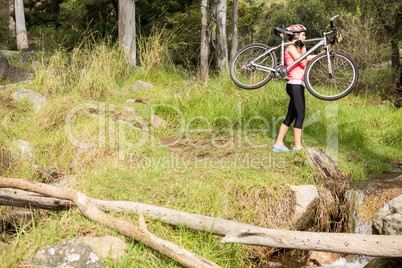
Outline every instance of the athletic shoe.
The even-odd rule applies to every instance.
[[[278,147],[278,145],[274,145],[273,147],[273,151],[278,152],[291,152],[291,150],[287,148],[287,147],[283,145],[279,145]]]
[[[304,150],[305,149],[303,146],[299,148],[293,148],[292,153],[296,152],[297,151]]]

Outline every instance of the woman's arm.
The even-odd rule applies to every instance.
[[[287,48],[287,51],[292,57],[295,61],[300,58],[300,56],[306,52],[306,50],[305,46],[301,49],[302,53],[301,55],[299,51],[298,51],[294,45],[292,45]],[[304,66],[306,66],[309,60],[310,55],[307,58],[299,63],[299,65]],[[312,59],[311,57],[310,61]]]

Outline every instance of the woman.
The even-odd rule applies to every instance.
[[[287,115],[280,128],[278,136],[275,144],[273,147],[273,151],[280,152],[289,152],[292,151],[284,145],[283,140],[292,122],[295,121],[294,126],[294,147],[293,152],[303,149],[301,142],[302,125],[305,116],[304,75],[305,68],[307,64],[315,55],[311,55],[289,70],[288,82],[286,88],[287,93],[290,97],[288,111]],[[286,48],[284,56],[285,56],[286,65],[289,66],[306,52],[306,48],[303,41],[306,40],[305,31],[306,33],[306,28],[300,24],[295,24],[285,29],[293,33],[289,40],[296,43],[290,45]]]

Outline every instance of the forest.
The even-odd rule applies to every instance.
[[[202,7],[205,6],[209,39],[208,64],[212,73],[223,68],[218,62],[219,54],[224,54],[227,62],[233,54],[232,47],[236,51],[247,44],[260,43],[271,45],[278,44],[279,40],[272,32],[275,27],[284,28],[292,24],[301,23],[307,27],[309,37],[320,37],[329,27],[328,19],[336,15],[340,15],[339,29],[344,39],[339,45],[340,49],[348,52],[356,62],[363,75],[360,83],[356,90],[387,95],[396,93],[396,84],[400,79],[400,50],[399,46],[401,39],[401,4],[395,0],[380,1],[358,0],[336,1],[323,0],[267,1],[258,0],[240,1],[179,1],[163,0],[157,1],[137,0],[135,4],[135,23],[137,39],[146,39],[158,33],[168,43],[167,52],[170,63],[182,65],[197,72],[200,67],[201,29],[201,19]],[[113,43],[118,40],[118,0],[105,0],[97,1],[92,0],[78,1],[72,0],[42,1],[31,0],[24,1],[26,25],[30,46],[41,46],[51,49],[64,49],[68,51],[78,46],[90,36],[91,41],[109,40]],[[10,29],[10,17],[15,18],[15,12],[10,10],[9,3],[14,1],[2,1],[0,28],[1,39],[0,44],[1,49],[17,49],[16,40]],[[224,13],[225,20],[222,22],[225,29],[223,53],[219,49],[219,26],[213,21]],[[377,83],[383,79],[379,77],[389,77],[387,89],[379,88]],[[238,17],[236,33],[233,34],[233,19],[234,9]],[[369,69],[378,74],[378,81],[371,75],[365,75],[364,71]],[[377,66],[382,66],[389,61],[389,68],[378,70]],[[221,11],[217,12],[217,2]],[[137,54],[141,52],[137,48]]]

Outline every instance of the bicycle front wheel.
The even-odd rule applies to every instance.
[[[250,90],[252,89],[256,89],[263,86],[271,80],[274,75],[274,72],[263,70],[260,66],[272,68],[276,65],[276,58],[275,53],[271,52],[261,57],[269,48],[269,47],[263,44],[252,44],[243,48],[235,54],[231,62],[230,67],[230,74],[233,81],[236,85],[242,88]]]
[[[323,53],[318,55],[309,62],[305,70],[305,83],[307,88],[311,94],[320,99],[329,101],[341,99],[350,93],[356,85],[358,80],[358,69],[354,61],[347,54],[340,52],[335,52],[331,51],[329,57],[330,65],[328,61],[327,53]],[[329,66],[333,69],[331,74],[329,70]]]

